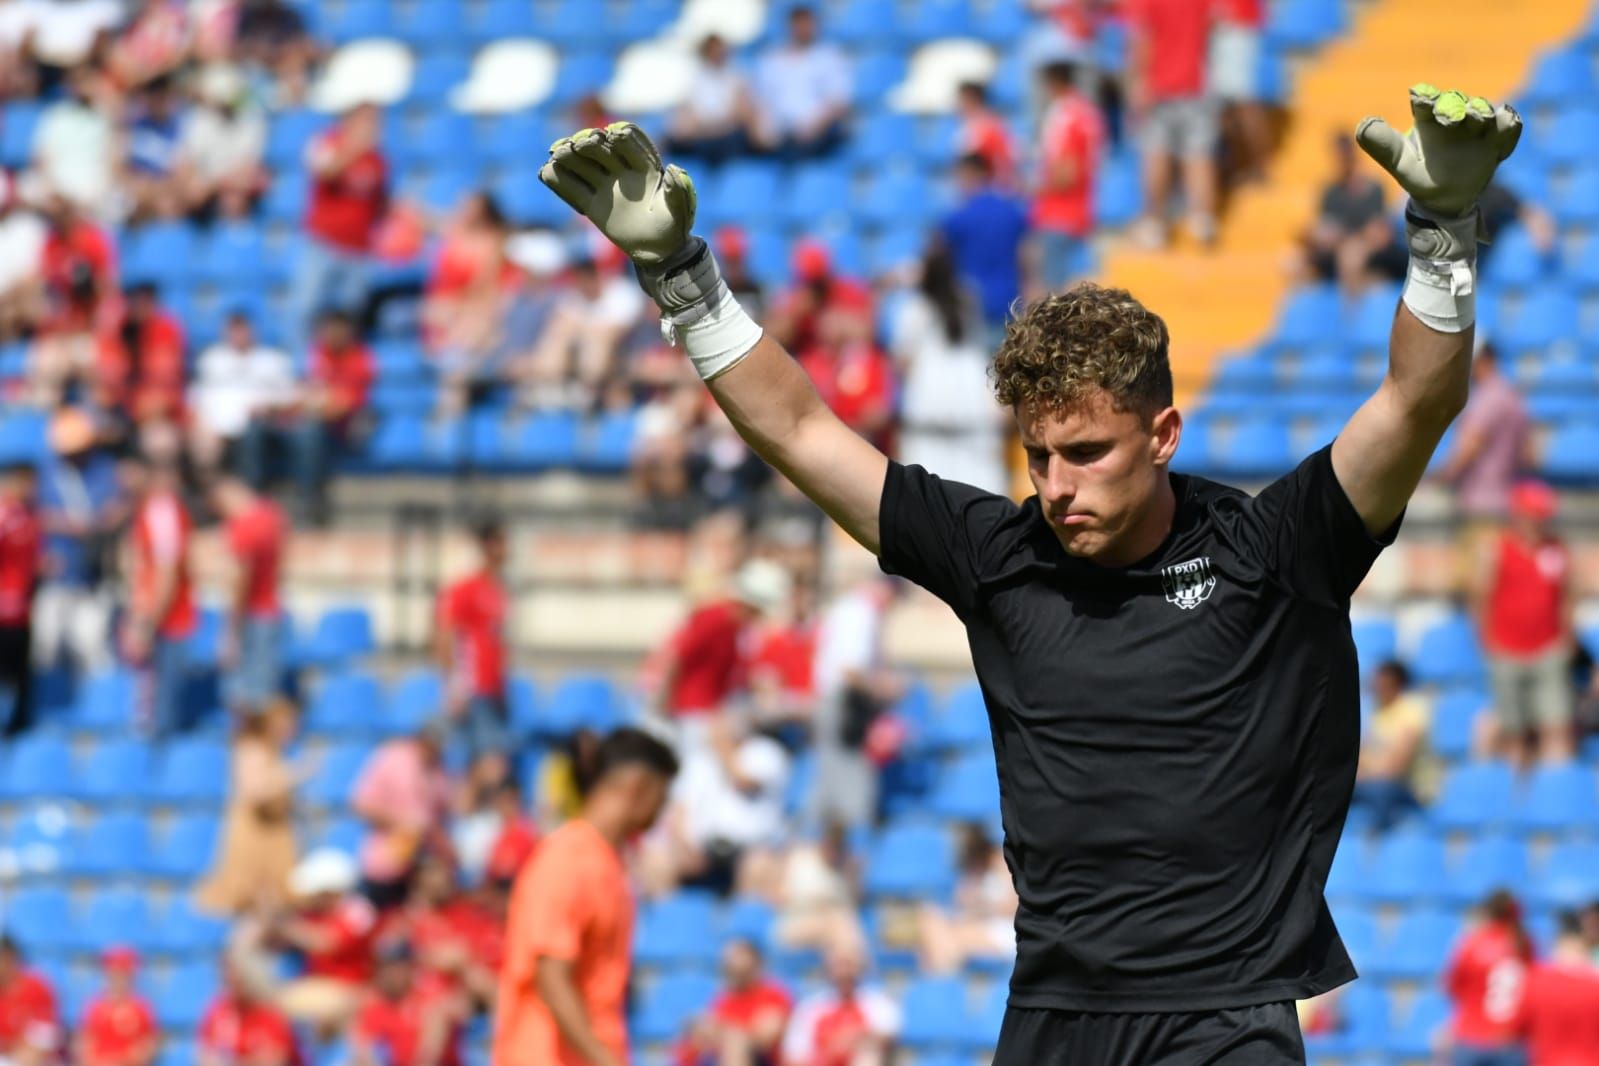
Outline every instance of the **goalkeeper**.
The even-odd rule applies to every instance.
[[[1036,494],[1021,504],[893,462],[844,426],[821,402],[802,370],[734,302],[704,241],[693,235],[695,189],[682,170],[664,165],[644,133],[624,122],[556,142],[540,179],[630,255],[663,320],[745,440],[879,558],[883,570],[910,578],[948,603],[964,623],[987,704],[998,769],[1007,860],[1018,892],[1017,957],[995,1062],[1001,1066],[1303,1063],[1294,1003],[1356,977],[1321,894],[1351,799],[1359,747],[1358,669],[1348,621],[1349,598],[1397,527],[1437,443],[1466,401],[1476,302],[1477,197],[1521,135],[1514,110],[1420,84],[1410,91],[1413,130],[1403,135],[1376,118],[1360,124],[1357,141],[1406,191],[1410,270],[1392,326],[1388,375],[1333,442],[1256,495],[1170,470],[1181,440],[1163,320],[1125,291],[1085,285],[1041,299],[1010,324],[992,367],[997,396],[1015,415]]]

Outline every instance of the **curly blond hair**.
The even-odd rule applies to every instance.
[[[1036,302],[1009,323],[991,369],[996,398],[1005,406],[1036,405],[1047,410],[1059,410],[1075,404],[1099,389],[1108,393],[1116,409],[1150,417],[1173,402],[1173,384],[1168,352],[1169,336],[1165,322],[1125,290],[1085,282]]]

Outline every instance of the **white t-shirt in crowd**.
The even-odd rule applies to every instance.
[[[645,296],[638,285],[629,278],[615,277],[604,281],[596,298],[590,299],[575,290],[569,296],[572,307],[590,323],[616,327],[627,327],[636,322],[643,310]]]
[[[785,834],[784,797],[790,774],[790,759],[781,745],[766,736],[753,736],[741,741],[734,757],[741,776],[756,783],[750,792],[737,788],[716,757],[708,752],[696,753],[686,761],[677,794],[686,818],[685,828],[690,839],[702,847],[718,841],[741,847],[780,843]]]
[[[261,407],[288,402],[295,392],[293,363],[285,353],[261,344],[245,351],[219,342],[205,350],[198,360],[195,381],[190,390],[190,405],[204,425],[214,433],[225,438],[234,438],[243,433],[255,411]]]
[[[265,117],[257,110],[248,108],[236,113],[230,118],[213,108],[201,106],[194,109],[185,117],[181,129],[178,151],[179,157],[207,180],[215,181],[246,166],[259,163],[263,156],[267,134]]]
[[[44,245],[47,237],[47,226],[41,218],[29,211],[14,209],[0,219],[0,294],[4,294],[22,282],[37,276]]]
[[[881,664],[881,635],[883,611],[865,589],[855,589],[836,600],[823,614],[819,624],[813,670],[813,677],[817,693],[825,695],[842,690],[849,673],[869,670]]]
[[[994,399],[988,376],[989,355],[980,342],[982,327],[977,314],[971,315],[963,340],[952,343],[931,300],[917,292],[903,302],[893,322],[889,349],[905,373],[902,398],[903,428],[897,458],[903,463],[920,465],[944,478],[996,492],[1004,492],[1008,483],[1003,454],[1003,413]]]
[[[97,109],[67,99],[45,109],[35,134],[34,154],[40,170],[52,188],[73,201],[83,209],[97,215],[104,214],[109,206],[112,183],[114,128],[110,119]]]
[[[683,105],[685,112],[701,125],[716,127],[729,127],[733,125],[740,95],[745,91],[746,79],[730,62],[715,67],[699,59],[692,82],[694,89]]]
[[[804,998],[796,1007],[789,1021],[782,1048],[784,1062],[807,1063],[815,1061],[817,1054],[816,1042],[818,1030],[824,1022],[850,1009],[833,989],[827,989]],[[879,987],[868,985],[857,988],[852,999],[853,1007],[860,1015],[868,1032],[878,1037],[891,1040],[898,1035],[902,1024],[902,1014],[899,1005]]]
[[[843,52],[831,44],[814,44],[804,50],[785,45],[768,53],[762,58],[758,71],[759,97],[776,132],[781,135],[791,134],[814,123],[826,110],[849,101],[852,91],[850,65]]]
[[[38,59],[55,66],[68,67],[77,65],[86,59],[100,34],[113,30],[123,21],[124,11],[120,0],[32,0],[33,53]]]
[[[18,50],[32,31],[37,21],[37,0],[0,0],[0,51],[12,52]]]

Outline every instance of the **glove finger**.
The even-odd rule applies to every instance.
[[[1438,125],[1448,128],[1460,127],[1465,123],[1468,109],[1466,96],[1458,91],[1450,90],[1440,95],[1433,105],[1432,113]]]
[[[580,134],[557,143],[552,149],[551,162],[580,176],[594,191],[610,182],[611,178],[608,172],[583,150],[588,141],[578,141]]]
[[[648,136],[633,123],[619,122],[607,127],[608,140],[613,152],[627,167],[638,171],[657,170],[662,169],[663,163],[658,151]]]
[[[1435,124],[1434,107],[1442,94],[1437,88],[1427,83],[1418,83],[1409,89],[1412,114],[1417,127]]]
[[[586,161],[607,175],[614,178],[625,169],[621,161],[614,156],[604,135],[596,131],[595,135],[574,142],[573,157]]]
[[[1478,96],[1467,99],[1464,122],[1464,128],[1471,137],[1478,138],[1486,136],[1488,132],[1494,128],[1495,120],[1495,111],[1492,104],[1483,97]]]
[[[1396,172],[1407,146],[1406,138],[1381,118],[1368,117],[1357,126],[1356,141],[1371,158],[1390,173]]]
[[[1503,105],[1495,112],[1494,135],[1498,145],[1498,159],[1502,161],[1511,155],[1519,142],[1523,129],[1522,118],[1513,106]]]
[[[594,188],[564,164],[552,161],[545,164],[538,173],[540,181],[577,212],[586,214],[595,192]]]
[[[666,167],[663,182],[674,217],[684,220],[684,231],[691,229],[697,212],[697,191],[692,179],[685,171],[675,165]]]

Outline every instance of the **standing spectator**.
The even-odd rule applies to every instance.
[[[1599,1061],[1599,969],[1590,957],[1578,918],[1569,912],[1559,915],[1556,939],[1548,959],[1532,965],[1521,998],[1520,1026],[1527,1043],[1527,1066],[1592,1066]]]
[[[1040,171],[1033,204],[1032,223],[1038,235],[1041,281],[1050,291],[1064,287],[1076,270],[1079,252],[1093,232],[1095,217],[1095,188],[1105,141],[1104,122],[1096,106],[1080,91],[1077,67],[1072,63],[1059,60],[1046,66],[1042,75],[1048,98],[1041,133]]]
[[[812,816],[822,821],[836,819],[851,828],[872,824],[877,813],[877,769],[865,750],[872,725],[897,695],[897,680],[882,667],[882,633],[886,613],[898,592],[892,580],[875,576],[843,594],[823,614],[819,630],[815,670],[819,698],[813,735],[817,764],[810,806]]]
[[[77,1039],[76,1066],[152,1066],[160,1047],[160,1032],[149,1003],[135,991],[133,982],[141,964],[137,953],[128,947],[111,947],[102,954],[102,966],[105,977],[104,991],[86,1008]]]
[[[781,610],[790,595],[791,577],[780,565],[762,558],[745,563],[735,576],[731,595],[696,607],[668,640],[665,647],[655,705],[674,720],[694,719],[720,712],[744,682],[745,639],[753,622],[762,615]]]
[[[972,958],[1006,963],[1015,956],[1015,917],[1018,900],[1000,848],[990,841],[983,825],[971,823],[961,826],[957,859],[959,871],[952,906],[946,908],[935,903],[923,903],[918,912],[920,952],[923,968],[931,973],[958,973]]]
[[[183,416],[186,386],[185,337],[177,318],[160,303],[157,287],[152,283],[139,283],[129,288],[122,313],[114,329],[101,339],[96,397],[102,409],[115,414],[130,435],[154,424],[172,424]]]
[[[410,945],[398,937],[379,944],[374,986],[355,1017],[351,1041],[352,1066],[461,1066],[461,1032],[468,1014],[464,1000],[447,983],[419,976]]]
[[[278,991],[278,1005],[290,1018],[311,1024],[323,1032],[333,1031],[353,1017],[373,971],[373,952],[379,916],[368,901],[356,892],[357,876],[355,863],[343,852],[326,848],[313,851],[297,864],[289,878],[292,907],[271,915],[266,925],[266,940],[271,946],[299,954],[302,964],[301,974]]]
[[[290,343],[295,350],[303,350],[312,325],[320,313],[332,309],[352,316],[362,313],[370,290],[369,261],[378,228],[388,208],[388,165],[380,147],[381,113],[374,104],[361,104],[349,109],[331,129],[318,136],[307,149],[306,164],[312,178],[305,224],[306,237],[291,288]]]
[[[713,32],[701,40],[691,85],[693,89],[673,113],[669,123],[666,144],[670,153],[700,158],[713,167],[749,151],[758,117],[746,77],[733,66],[727,42]]]
[[[320,318],[316,344],[311,353],[310,382],[288,407],[259,409],[245,432],[240,461],[245,476],[256,489],[263,489],[270,477],[274,450],[281,445],[287,449],[291,475],[299,494],[299,511],[311,524],[324,525],[328,517],[326,491],[334,457],[359,439],[365,428],[364,415],[377,370],[371,350],[358,338],[354,317],[342,311],[327,311]]]
[[[1474,548],[1506,518],[1512,488],[1530,467],[1531,423],[1524,399],[1500,367],[1497,351],[1480,332],[1473,362],[1470,398],[1454,428],[1455,438],[1439,477],[1456,490],[1456,504],[1466,528],[1467,573],[1476,568]]]
[[[249,101],[247,84],[235,66],[217,63],[202,70],[198,84],[198,105],[186,114],[180,133],[175,162],[175,176],[186,212],[200,219],[246,217],[271,180],[263,164],[268,125],[263,112]]]
[[[510,904],[506,951],[497,1000],[492,1058],[496,1066],[548,1066],[583,1062],[591,1066],[620,1066],[629,1060],[625,1017],[634,917],[622,847],[653,825],[663,809],[678,763],[670,748],[646,732],[620,728],[600,744],[593,783],[584,800],[582,814],[547,837],[517,877]]]
[[[161,739],[185,727],[184,692],[188,675],[186,646],[199,621],[192,591],[189,564],[192,520],[179,495],[179,476],[173,459],[164,456],[126,465],[135,510],[131,532],[131,597],[123,623],[122,644],[124,656],[140,673],[140,719],[144,730]]]
[[[202,480],[209,482],[222,469],[237,466],[244,438],[252,419],[292,405],[296,390],[294,367],[286,352],[258,341],[249,312],[237,309],[228,314],[222,338],[203,352],[197,360],[195,378],[189,390],[187,407],[192,414],[189,430],[189,449]]]
[[[803,3],[790,9],[788,17],[789,42],[772,48],[761,57],[756,79],[757,97],[763,105],[762,136],[766,147],[788,162],[826,157],[842,146],[852,93],[852,74],[847,57],[836,46],[820,42],[816,11]]]
[[[98,673],[110,667],[113,656],[109,643],[111,606],[105,585],[110,570],[116,532],[129,516],[115,457],[98,442],[99,431],[91,414],[80,408],[62,408],[50,422],[49,439],[53,454],[41,471],[39,499],[48,563],[35,606],[35,662],[50,668],[66,658],[83,673]]]
[[[436,611],[435,654],[446,682],[446,717],[454,737],[465,745],[471,763],[490,762],[493,770],[483,770],[492,781],[504,780],[510,770],[507,754],[513,748],[508,728],[506,627],[509,601],[503,579],[509,551],[505,529],[497,520],[487,520],[473,531],[479,557],[478,569],[441,590]]]
[[[161,78],[149,84],[135,99],[123,134],[126,144],[124,172],[121,180],[132,199],[129,221],[134,223],[177,218],[185,212],[182,190],[175,176],[183,120],[177,88],[169,78]]]
[[[900,462],[921,465],[947,479],[1002,493],[1009,487],[1003,452],[1006,412],[993,401],[988,390],[988,352],[982,343],[982,314],[977,299],[960,283],[950,251],[941,244],[935,244],[923,258],[917,289],[900,306],[894,320],[890,344],[904,386],[900,402]]]
[[[1334,175],[1322,192],[1316,221],[1299,239],[1305,256],[1305,275],[1324,281],[1336,280],[1347,294],[1357,293],[1371,280],[1373,261],[1393,243],[1393,227],[1385,212],[1383,187],[1360,165],[1354,140],[1342,132],[1333,138]]]
[[[973,287],[978,295],[985,328],[981,344],[985,349],[994,350],[1013,306],[1024,294],[1024,253],[1030,226],[1029,209],[1018,197],[995,182],[991,164],[981,155],[967,154],[958,161],[955,174],[959,200],[953,211],[944,220],[939,231],[957,266],[962,280]]]
[[[507,309],[521,280],[508,252],[509,224],[494,196],[484,192],[473,192],[461,204],[444,231],[430,273],[422,311],[425,336],[445,379],[444,409],[457,415],[469,405],[471,394],[499,381],[510,350],[506,343]]]
[[[274,908],[284,902],[297,853],[294,823],[296,790],[305,773],[290,762],[287,753],[297,729],[294,706],[281,699],[247,711],[239,722],[231,754],[228,801],[220,841],[210,872],[194,893],[198,907],[220,915],[240,915],[258,903]]]
[[[89,66],[74,68],[68,79],[69,95],[45,108],[35,132],[33,146],[34,164],[50,190],[72,202],[83,213],[109,219],[116,217],[120,196],[114,184],[116,129],[102,100],[107,91],[103,76]]]
[[[52,194],[47,200],[44,213],[47,229],[38,269],[43,285],[43,307],[31,356],[30,374],[36,404],[49,410],[60,406],[72,384],[87,386],[93,382],[97,368],[97,348],[93,333],[109,328],[110,310],[117,302],[116,255],[109,237],[64,196]]]
[[[228,952],[221,963],[222,989],[204,1012],[197,1031],[195,1052],[197,1066],[298,1066],[301,1060],[295,1035],[289,1019],[266,999],[261,977],[247,970]]]
[[[1430,762],[1427,745],[1432,710],[1423,696],[1410,690],[1410,671],[1396,659],[1379,664],[1372,677],[1374,710],[1361,747],[1353,804],[1367,809],[1378,832],[1386,832],[1407,815],[1418,811],[1423,797],[1429,794]]]
[[[1473,602],[1487,656],[1502,748],[1511,760],[1525,769],[1539,756],[1548,763],[1569,760],[1574,750],[1571,663],[1575,646],[1573,573],[1569,551],[1550,526],[1559,504],[1554,491],[1541,483],[1524,482],[1510,493],[1510,525],[1481,561]]]
[[[616,371],[624,343],[640,321],[647,301],[632,278],[602,272],[600,263],[590,256],[571,263],[571,287],[554,307],[523,370],[535,406],[586,409],[593,406]]]
[[[256,494],[242,479],[227,477],[217,481],[212,495],[215,508],[224,523],[227,545],[233,561],[233,579],[220,658],[226,682],[229,707],[244,713],[262,709],[280,696],[282,684],[285,633],[279,594],[280,573],[289,530],[280,508],[270,498]]]
[[[424,850],[431,847],[447,854],[449,847],[446,824],[450,808],[451,785],[442,763],[444,732],[437,724],[431,724],[413,736],[390,740],[379,747],[367,760],[351,791],[350,806],[368,825],[368,833],[359,851],[363,893],[379,908],[386,910],[404,902],[416,864]]]
[[[1264,0],[1214,0],[1214,20],[1211,32],[1207,83],[1217,100],[1227,108],[1227,116],[1235,132],[1239,177],[1246,183],[1263,182],[1271,145],[1270,118],[1258,84],[1265,13]]]
[[[824,962],[830,987],[802,999],[794,1010],[782,1047],[785,1066],[886,1066],[901,1025],[901,1012],[894,1000],[878,987],[862,983],[867,961],[864,945],[851,939],[830,945]]]
[[[20,948],[9,935],[0,934],[0,1059],[13,1066],[46,1066],[56,1061],[61,1048],[63,1032],[54,992],[41,976],[25,967]]]
[[[12,461],[0,468],[0,737],[13,736],[26,730],[32,723],[31,677],[33,666],[34,599],[43,560],[43,535],[36,510],[36,474],[31,462]]]
[[[766,975],[761,950],[753,940],[740,938],[729,941],[720,953],[723,988],[705,1011],[691,1021],[691,1029],[676,1051],[675,1066],[779,1066],[778,1055],[793,1001],[786,988]]]
[[[1484,920],[1457,945],[1443,978],[1444,987],[1456,1007],[1451,1027],[1454,1066],[1511,1066],[1522,1062],[1517,1029],[1519,1006],[1528,966],[1533,962],[1533,945],[1522,923],[1519,903],[1505,891],[1493,893],[1484,903]]]
[[[956,133],[957,157],[976,156],[984,162],[995,183],[1006,189],[1014,188],[1017,180],[1017,152],[1011,132],[1002,115],[991,106],[986,86],[977,82],[964,82],[958,87],[957,110],[960,124]]]
[[[1193,0],[1129,0],[1125,7],[1129,31],[1128,89],[1132,112],[1140,124],[1144,151],[1146,214],[1137,231],[1140,243],[1151,248],[1162,247],[1167,241],[1166,216],[1171,189],[1170,171],[1180,161],[1191,236],[1203,246],[1213,244],[1216,234],[1217,169],[1215,156],[1219,135],[1218,107],[1205,82],[1211,5]]]

